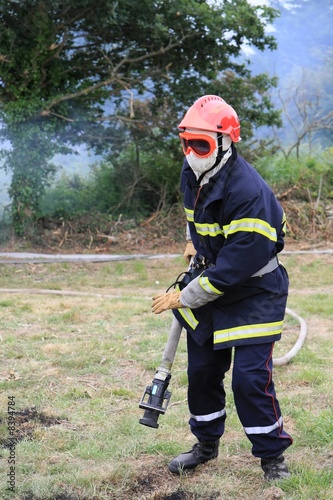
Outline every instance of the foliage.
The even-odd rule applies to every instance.
[[[39,214],[42,217],[48,218],[53,217],[58,218],[78,216],[81,214],[89,212],[92,208],[92,199],[91,192],[89,188],[89,184],[86,179],[76,174],[71,177],[65,174],[52,186],[52,189],[47,190],[47,196],[43,196],[41,199]]]
[[[132,154],[130,150],[124,155],[122,177],[117,176],[112,163],[105,161],[94,166],[90,176],[84,178],[77,175],[72,177],[62,176],[55,185],[47,189],[42,201],[38,219],[38,232],[29,240],[31,244],[70,251],[77,248],[85,248],[108,251],[111,245],[122,253],[141,252],[143,244],[146,252],[155,252],[157,247],[160,251],[172,252],[172,246],[184,241],[185,222],[181,198],[178,191],[179,182],[178,161],[172,169],[168,163],[165,170],[149,161],[149,157],[142,160],[140,182],[135,184],[133,165],[130,159]],[[332,202],[333,198],[332,151],[329,149],[322,154],[312,158],[305,155],[299,160],[286,160],[284,156],[266,156],[255,162],[255,167],[271,186],[284,209],[287,217],[287,234],[294,239],[310,242],[332,241]],[[7,225],[0,224],[3,241],[8,241],[10,237]]]
[[[179,200],[179,193],[178,189],[181,163],[178,141],[170,140],[170,156],[174,148],[176,160],[165,156],[163,151],[142,151],[132,143],[116,158],[112,161],[106,160],[92,167],[91,174],[87,177],[63,175],[51,188],[47,189],[41,200],[38,217],[68,217],[72,218],[93,211],[103,214],[111,213],[117,216],[121,214],[127,217],[135,217],[137,220],[161,209],[168,208]]]
[[[96,194],[96,205],[102,212],[109,211],[127,214],[131,216],[139,214],[146,216],[153,212],[170,206],[179,200],[179,183],[182,161],[179,142],[172,139],[164,142],[160,149],[155,142],[155,147],[144,149],[135,144],[130,144],[119,157],[114,160],[113,164],[107,163],[94,170],[93,187]],[[114,202],[108,200],[104,197],[104,206],[98,201],[103,199],[100,192],[104,188],[105,194],[114,193]],[[105,183],[103,184],[101,177],[105,171],[110,170],[110,177],[104,177]],[[166,142],[170,146],[166,155]]]
[[[255,167],[264,178],[268,184],[272,186],[277,193],[292,189],[294,198],[307,201],[318,198],[326,200],[333,197],[333,174],[332,147],[314,156],[310,156],[303,154],[300,158],[292,157],[286,159],[284,155],[277,154],[272,157],[267,156],[256,160]]]
[[[76,174],[72,177],[64,175],[48,189],[42,198],[38,218],[72,218],[91,213],[110,214],[117,218],[121,215],[126,218],[133,218],[138,221],[155,212],[168,209],[182,200],[179,191],[179,179],[181,163],[178,141],[169,140],[169,151],[174,153],[171,160],[165,156],[163,151],[140,151],[131,143],[114,162],[105,160],[94,166],[88,177],[81,177]],[[283,155],[265,156],[256,159],[254,166],[278,196],[290,191],[292,199],[316,203],[318,209],[319,202],[326,202],[333,198],[333,173],[332,150],[328,149],[312,158],[303,154],[301,158],[292,158],[286,159]]]
[[[134,1],[105,0],[97,6],[94,0],[51,0],[31,0],[11,1],[0,0],[0,116],[1,122],[0,137],[5,143],[4,154],[5,168],[13,173],[10,193],[13,205],[13,219],[17,231],[22,233],[34,222],[42,194],[55,170],[49,162],[57,152],[68,152],[75,144],[86,143],[99,152],[109,151],[112,157],[131,141],[147,155],[157,142],[162,151],[165,138],[169,136],[187,106],[203,93],[225,91],[227,98],[240,110],[243,123],[243,138],[251,137],[253,127],[280,122],[266,95],[269,88],[277,83],[266,75],[252,78],[249,69],[237,59],[244,42],[261,50],[276,48],[274,38],[265,33],[265,26],[273,21],[279,11],[263,6],[253,6],[244,0],[207,2],[202,0]]]

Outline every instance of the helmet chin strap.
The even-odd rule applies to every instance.
[[[220,163],[224,156],[227,151],[223,151],[223,135],[220,133],[218,133],[217,136],[218,149],[218,153],[215,162],[212,167],[211,167],[206,171],[201,174],[197,181],[200,186],[201,182],[205,176],[205,175],[211,171]]]

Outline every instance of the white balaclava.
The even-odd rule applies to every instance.
[[[215,139],[216,147],[209,157],[203,158],[199,157],[192,151],[186,155],[186,159],[198,180],[202,176],[201,184],[208,182],[209,178],[213,176],[226,162],[232,153],[231,148],[232,141],[229,135],[225,134],[222,134],[222,150],[224,154],[220,162],[212,169],[213,167],[219,152],[218,145],[217,133],[208,131],[188,128],[185,129],[187,133],[196,135],[198,134],[203,135],[207,135]],[[208,175],[203,175],[206,171]]]

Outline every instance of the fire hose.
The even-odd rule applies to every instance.
[[[171,326],[161,362],[155,373],[152,384],[147,386],[139,403],[139,407],[144,410],[144,415],[139,421],[140,424],[153,428],[159,428],[158,419],[161,414],[165,414],[171,397],[171,393],[168,388],[171,377],[171,371],[181,334],[182,328],[178,321],[174,316]],[[274,366],[287,364],[298,352],[301,348],[305,340],[307,333],[307,325],[304,319],[299,316],[289,308],[286,308],[286,313],[298,321],[300,325],[300,329],[298,338],[292,349],[283,356],[273,360]]]
[[[138,421],[143,425],[155,428],[158,428],[159,425],[157,421],[160,415],[165,413],[171,396],[171,392],[167,390],[171,376],[171,370],[174,360],[180,337],[182,328],[178,321],[174,316],[171,326],[161,362],[156,372],[151,386],[147,386],[145,390],[139,405],[140,408],[145,410],[143,417]]]

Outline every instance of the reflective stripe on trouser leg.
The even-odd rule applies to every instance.
[[[252,442],[252,452],[254,456],[265,458],[278,456],[288,447],[292,444],[292,437],[283,430],[283,421],[272,378],[272,356],[274,343],[235,347],[235,352],[232,385],[237,412],[247,437]]]
[[[212,337],[200,347],[188,333],[187,337],[188,353],[188,402],[190,414],[190,418],[189,422],[192,432],[198,439],[211,440],[215,440],[220,438],[224,431],[224,425],[226,417],[225,406],[225,393],[223,382],[225,373],[230,368],[231,358],[231,350],[227,349],[213,351],[213,341]]]

